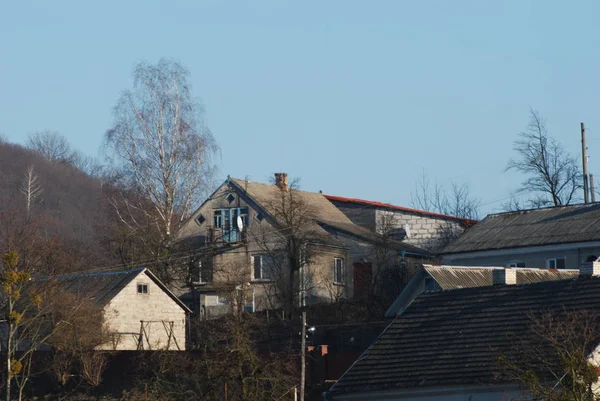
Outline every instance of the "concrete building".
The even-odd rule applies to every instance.
[[[581,263],[594,260],[600,255],[600,203],[586,204],[555,207],[491,214],[468,230],[461,236],[442,250],[442,263],[449,265],[478,266],[536,267],[555,269],[577,269]]]
[[[354,223],[322,194],[292,189],[288,184],[287,173],[278,173],[274,184],[263,184],[229,177],[183,225],[177,236],[183,245],[196,250],[189,281],[192,291],[183,298],[203,314],[212,316],[238,310],[242,307],[252,311],[281,308],[284,300],[293,297],[297,305],[304,288],[309,303],[330,302],[354,297],[356,286],[370,285],[377,270],[366,249],[373,246],[377,239],[376,233]],[[415,257],[421,262],[427,251],[395,240],[393,251],[406,258]],[[297,255],[290,255],[289,249],[298,249]],[[290,280],[290,270],[294,270],[294,280]],[[288,243],[291,238],[295,244]],[[361,274],[354,274],[361,269]]]
[[[109,341],[99,348],[109,350],[186,350],[186,314],[191,312],[153,273],[144,267],[125,271],[61,275],[34,280],[40,283],[48,283],[56,286],[61,290],[92,301],[101,308],[108,333]]]
[[[457,237],[467,228],[475,224],[475,220],[467,219],[378,202],[330,195],[324,196],[337,207],[356,224],[377,232],[395,235],[397,239],[409,244],[435,253],[444,246]]]

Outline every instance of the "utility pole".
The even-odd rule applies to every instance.
[[[584,202],[586,205],[589,201],[588,197],[589,193],[588,184],[587,159],[587,152],[585,134],[585,127],[583,122],[581,122],[581,133],[582,151],[583,173],[583,182],[584,198]]]
[[[301,265],[302,270],[301,287],[301,304],[302,308],[301,349],[301,371],[300,394],[300,401],[304,401],[305,397],[306,368],[306,329],[307,325],[306,308],[306,280],[305,273],[306,275],[305,245],[302,245],[301,250]]]
[[[595,199],[594,184],[593,174],[591,174],[590,172],[589,177],[590,195],[592,204],[593,203],[595,203]]]

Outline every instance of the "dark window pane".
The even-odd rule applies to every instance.
[[[260,279],[262,278],[261,269],[261,264],[262,260],[261,259],[261,255],[258,255],[254,256],[254,279]]]
[[[556,259],[556,268],[559,269],[565,269],[566,267],[566,259],[564,258],[559,258],[561,259]]]

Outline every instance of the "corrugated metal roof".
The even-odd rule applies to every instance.
[[[425,270],[439,285],[444,290],[489,286],[493,285],[493,270],[505,269],[502,267],[483,267],[432,265],[422,265]],[[527,284],[544,281],[549,281],[569,279],[577,277],[580,271],[576,270],[539,269],[535,268],[514,268],[516,271],[517,284]]]
[[[600,241],[600,203],[555,207],[488,215],[487,217],[469,229],[455,241],[450,244],[442,251],[446,254],[488,250],[507,249],[521,247],[595,241]]]

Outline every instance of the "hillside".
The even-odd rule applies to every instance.
[[[26,235],[18,232],[26,223],[35,225],[38,245],[41,237],[55,258],[59,247],[71,254],[70,262],[62,262],[66,264],[87,265],[91,268],[111,261],[101,247],[103,233],[99,229],[106,216],[103,204],[103,184],[101,180],[91,177],[71,165],[48,161],[35,152],[15,144],[0,142],[0,183],[2,190],[0,194],[0,246],[7,248],[10,236]],[[21,191],[25,179],[28,166],[32,166],[41,190],[40,194],[31,205],[29,216],[27,212],[26,196]],[[63,266],[64,269],[73,270],[76,266]]]

